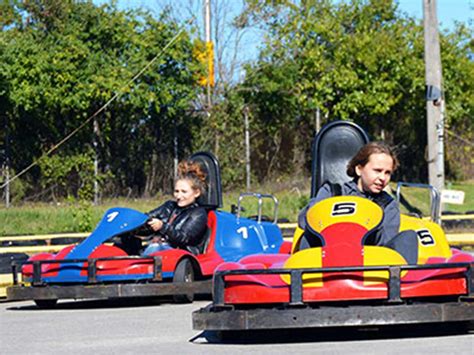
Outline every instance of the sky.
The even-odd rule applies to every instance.
[[[455,21],[467,22],[470,20],[474,23],[474,0],[437,0],[437,8],[438,20],[441,28],[452,28]],[[423,13],[422,0],[399,0],[398,2],[401,10],[417,18],[422,19]],[[471,24],[472,27],[474,24]]]
[[[199,28],[203,28],[203,13],[202,8],[203,0],[117,0],[118,7],[123,9],[140,8],[147,9],[158,15],[166,5],[173,5],[173,8],[179,8],[177,16],[186,19],[190,18],[190,13],[195,14],[197,19]],[[258,48],[262,42],[262,34],[256,30],[250,30],[243,35],[238,45],[238,50],[236,50],[236,44],[230,39],[227,46],[221,46],[223,51],[223,58],[233,58],[234,53],[238,53],[238,61],[236,61],[236,67],[229,74],[233,79],[237,79],[245,73],[241,69],[244,63],[256,59],[258,52]],[[471,27],[474,26],[474,0],[437,0],[437,7],[438,21],[440,25],[440,29],[453,29],[456,21],[470,24]],[[418,19],[422,20],[423,16],[423,0],[398,0],[399,9],[403,12]],[[223,8],[222,4],[231,4],[224,11],[226,18],[225,22],[230,22],[234,16],[238,14],[242,8],[243,0],[209,0],[214,4],[218,4]],[[107,3],[111,0],[93,0],[94,3],[99,4]]]
[[[438,19],[442,27],[452,28],[454,21],[467,22],[470,18],[472,23],[474,20],[474,0],[437,0],[438,12]],[[202,0],[177,0],[173,1],[165,0],[118,0],[119,7],[126,8],[145,7],[153,11],[158,12],[162,8],[164,4],[177,3],[189,4],[191,2],[196,3],[198,7]],[[398,0],[399,6],[401,10],[411,15],[421,19],[423,15],[422,10],[422,0]],[[96,0],[95,3],[101,3],[108,2],[107,0]],[[240,4],[242,1],[235,0],[235,4]],[[220,1],[218,0],[210,0],[213,1]]]

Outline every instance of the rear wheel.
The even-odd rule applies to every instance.
[[[56,299],[43,299],[39,300],[34,300],[35,303],[39,308],[48,309],[54,308],[58,300]]]
[[[194,270],[190,260],[188,259],[182,259],[178,264],[175,270],[173,278],[173,282],[177,282],[192,283],[194,280]],[[194,298],[194,293],[191,291],[186,294],[179,294],[173,296],[174,301],[178,303],[189,303],[193,302]]]
[[[2,253],[4,254],[0,254],[0,274],[11,274],[12,272],[12,263],[14,262],[19,266],[23,264],[29,257],[27,254],[23,253]],[[21,267],[17,267],[17,272],[21,272]]]

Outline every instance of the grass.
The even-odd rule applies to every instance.
[[[158,205],[156,201],[143,199],[132,200],[128,199],[115,199],[106,201],[98,206],[85,206],[80,204],[60,203],[55,204],[37,203],[16,207],[7,208],[0,208],[0,220],[4,221],[0,226],[0,235],[16,235],[39,234],[76,232],[90,231],[98,222],[106,210],[111,207],[118,206],[128,207],[147,212]]]
[[[8,209],[0,207],[0,235],[14,235],[41,234],[91,231],[108,208],[118,206],[127,207],[146,212],[156,207],[172,196],[160,196],[155,199],[115,199],[107,200],[98,206],[65,203],[57,204],[35,203],[22,206],[15,206]],[[309,201],[309,179],[304,182],[291,182],[284,184],[274,184],[253,189],[253,191],[266,192],[273,191],[279,202],[278,217],[286,219],[295,223],[299,210]],[[468,211],[474,211],[474,181],[465,183],[454,183],[449,186],[450,189],[461,190],[465,192],[465,200],[463,205],[444,205],[445,210],[463,214]],[[410,203],[421,209],[425,214],[429,216],[429,196],[426,192],[419,189],[401,192],[408,197]],[[257,198],[246,197],[241,203],[245,210],[241,215],[246,216],[256,215],[258,210]],[[223,211],[231,211],[232,205],[237,205],[239,192],[226,192],[223,197],[224,202]],[[269,199],[264,199],[262,211],[265,216],[273,217],[273,202]]]
[[[447,183],[447,189],[460,190],[465,192],[465,197],[463,205],[445,204],[445,210],[460,213],[464,213],[469,211],[474,213],[474,181],[469,182],[461,183]]]

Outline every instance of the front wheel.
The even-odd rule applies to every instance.
[[[192,283],[194,280],[194,270],[190,260],[188,259],[182,259],[178,264],[175,270],[173,277],[173,282],[177,282]],[[194,293],[191,291],[186,294],[182,294],[174,295],[173,298],[176,303],[189,303],[193,302],[194,298]]]

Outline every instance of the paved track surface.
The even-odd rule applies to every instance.
[[[205,333],[192,330],[191,323],[191,312],[205,305],[210,301],[198,301],[192,304],[180,305],[167,302],[129,300],[125,301],[61,301],[54,310],[40,310],[31,302],[0,303],[0,354],[7,354],[166,354],[280,354],[297,353],[322,354],[474,354],[474,330],[455,330],[451,326],[423,328],[414,328],[405,327],[394,330],[376,330],[372,329],[331,331],[327,332],[304,332],[260,333],[254,337],[236,337],[219,341],[215,333]]]

